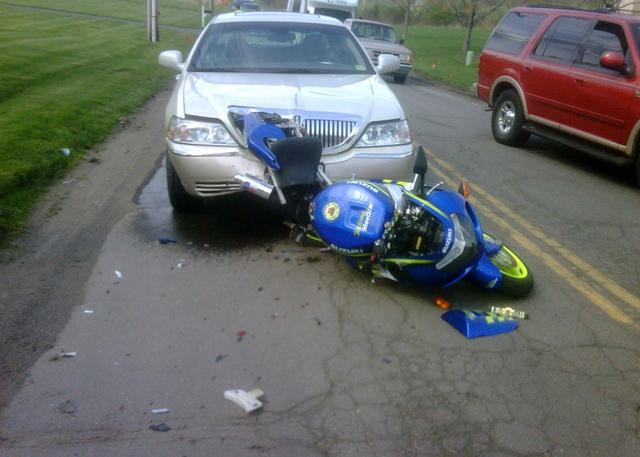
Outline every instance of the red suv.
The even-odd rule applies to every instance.
[[[486,44],[480,57],[477,90],[478,96],[492,107],[492,130],[494,138],[500,143],[513,146],[522,145],[532,133],[552,139],[590,154],[623,165],[635,163],[636,176],[640,184],[639,134],[640,123],[640,17],[605,10],[593,11],[540,7],[519,7],[509,11],[497,26]]]

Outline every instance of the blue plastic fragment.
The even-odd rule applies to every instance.
[[[167,237],[162,237],[158,239],[159,243],[164,245],[165,244],[174,243],[178,242],[175,239]]]
[[[461,333],[467,338],[475,338],[483,336],[490,336],[499,334],[508,333],[518,328],[518,322],[512,318],[500,316],[496,314],[488,312],[480,312],[468,310],[449,310],[440,317]]]

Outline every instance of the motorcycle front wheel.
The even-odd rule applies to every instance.
[[[502,282],[499,291],[512,296],[519,297],[523,297],[529,294],[533,286],[534,282],[533,277],[529,269],[516,253],[515,253],[505,245],[503,243],[500,249],[495,255],[488,258],[499,270],[502,274]],[[485,236],[493,240],[493,237],[485,234]]]

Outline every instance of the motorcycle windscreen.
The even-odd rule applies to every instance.
[[[486,312],[479,312],[467,310],[449,310],[440,317],[447,322],[467,338],[475,338],[483,336],[491,336],[511,332],[518,328],[518,322],[514,319],[496,315],[497,314]]]

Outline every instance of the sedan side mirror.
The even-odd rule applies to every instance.
[[[625,61],[625,57],[622,53],[618,52],[610,51],[606,51],[601,55],[600,60],[600,64],[602,67],[610,69],[625,74],[627,73],[627,66]]]
[[[393,55],[389,54],[380,54],[378,57],[378,63],[376,68],[379,74],[385,74],[397,72],[400,68],[400,62],[399,58]]]
[[[168,50],[160,53],[158,59],[159,64],[168,68],[182,72],[185,66],[183,60],[181,51],[175,50]]]

